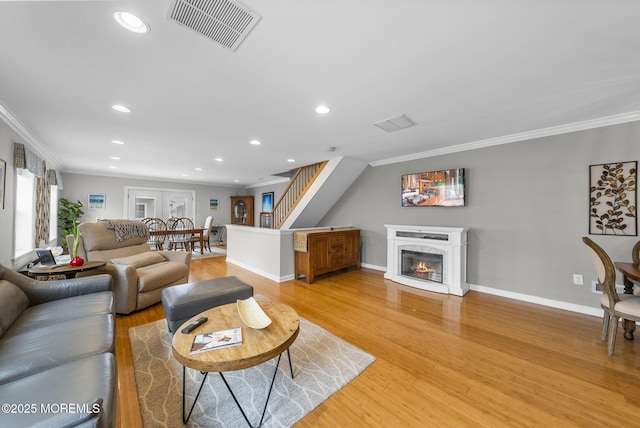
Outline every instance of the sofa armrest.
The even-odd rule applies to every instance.
[[[185,251],[169,251],[165,250],[163,251],[159,251],[160,254],[170,261],[184,263],[188,266],[190,266],[192,256],[191,252]]]
[[[25,293],[29,298],[31,305],[34,305],[60,299],[88,294],[106,291],[112,291],[112,279],[110,275],[103,274],[85,277],[69,279],[46,281],[35,281],[24,284],[17,284]]]

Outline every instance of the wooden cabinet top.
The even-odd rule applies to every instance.
[[[359,232],[361,229],[351,228],[335,228],[333,229],[324,229],[301,231],[293,233],[294,243],[294,251],[299,252],[307,252],[308,250],[307,241],[309,236],[316,236],[348,233],[355,232]]]

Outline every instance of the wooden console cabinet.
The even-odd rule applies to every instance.
[[[360,268],[360,229],[345,228],[345,229],[307,231],[303,232],[294,232],[295,270],[295,278],[298,279],[300,275],[304,275],[307,283],[312,283],[317,275],[326,273],[350,267]]]

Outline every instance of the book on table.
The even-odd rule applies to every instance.
[[[218,331],[198,334],[194,337],[194,341],[189,354],[194,354],[207,351],[235,346],[242,344],[242,330],[240,326],[235,328],[227,329]]]

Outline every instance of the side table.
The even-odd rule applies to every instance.
[[[37,265],[27,270],[28,274],[33,277],[41,275],[51,276],[56,275],[64,275],[67,279],[75,277],[77,273],[100,268],[106,266],[106,261],[87,261],[81,266],[77,266],[75,267],[68,264],[49,266],[39,266]]]

